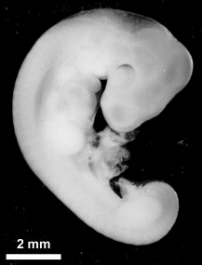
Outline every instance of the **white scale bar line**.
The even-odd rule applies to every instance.
[[[6,254],[6,260],[61,260],[61,254]]]

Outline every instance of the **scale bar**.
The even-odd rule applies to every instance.
[[[6,260],[61,260],[61,254],[6,254]]]

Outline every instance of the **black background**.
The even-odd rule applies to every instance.
[[[3,27],[1,33],[1,65],[3,66],[1,80],[1,93],[3,93],[1,104],[2,110],[2,121],[1,125],[2,139],[1,180],[1,196],[0,241],[2,242],[0,250],[0,264],[26,264],[22,262],[4,262],[5,253],[27,253],[26,249],[20,251],[16,249],[18,239],[31,240],[50,240],[52,249],[42,252],[63,253],[63,262],[56,261],[51,264],[106,264],[110,263],[118,265],[127,264],[175,265],[188,263],[193,265],[202,264],[202,233],[201,200],[202,188],[201,183],[202,171],[201,154],[202,150],[201,107],[201,46],[202,24],[200,20],[201,13],[200,0],[184,1],[155,0],[151,1],[118,1],[114,3],[94,1],[28,1],[1,1]],[[17,73],[25,56],[39,36],[51,26],[67,16],[82,10],[90,9],[97,7],[110,7],[130,11],[151,17],[167,27],[177,39],[187,47],[193,57],[194,65],[194,72],[191,80],[187,86],[168,106],[163,113],[156,118],[142,125],[134,143],[136,167],[134,169],[139,180],[143,178],[160,179],[172,185],[177,192],[180,202],[180,209],[179,216],[175,225],[170,233],[160,241],[152,245],[137,247],[116,242],[97,233],[77,219],[40,181],[33,173],[25,162],[19,150],[14,134],[12,122],[12,94]]]

